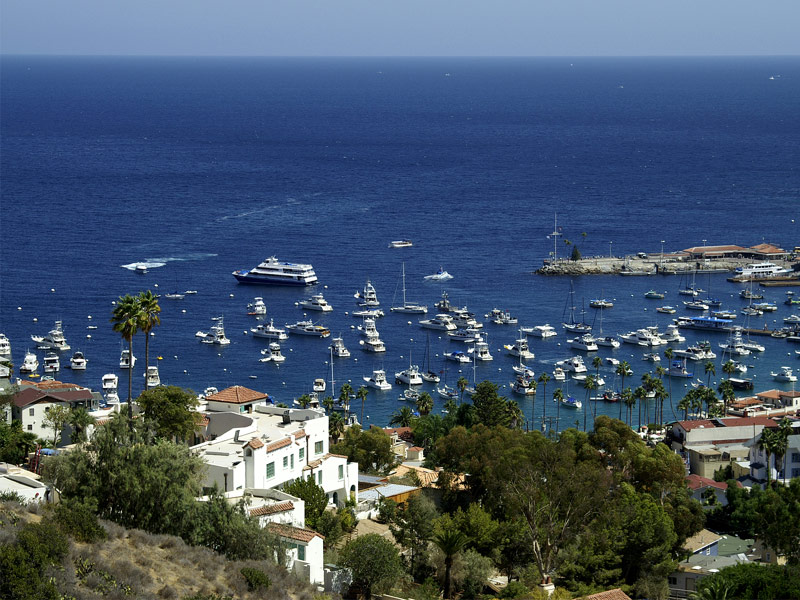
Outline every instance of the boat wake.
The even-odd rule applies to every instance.
[[[182,255],[169,257],[163,257],[147,258],[141,261],[120,266],[128,270],[135,271],[143,267],[149,270],[165,266],[168,262],[184,262],[188,261],[201,260],[218,256],[216,253],[190,253]]]

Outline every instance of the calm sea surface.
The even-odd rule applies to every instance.
[[[800,239],[800,58],[620,59],[226,59],[2,57],[0,119],[1,147],[0,328],[11,340],[15,365],[20,365],[32,334],[45,334],[59,318],[70,344],[89,358],[85,373],[62,370],[58,378],[98,388],[103,373],[117,372],[121,342],[108,323],[114,299],[127,292],[198,290],[183,300],[162,300],[162,322],[150,344],[164,383],[195,389],[242,384],[287,402],[310,390],[314,377],[330,378],[328,341],[294,336],[282,345],[288,359],[281,367],[257,362],[265,342],[243,334],[257,322],[245,309],[254,296],[264,296],[270,318],[282,325],[304,317],[296,303],[312,291],[237,285],[230,271],[254,266],[268,256],[313,264],[334,313],[307,313],[341,335],[354,356],[334,362],[334,380],[357,385],[376,368],[391,373],[423,360],[426,336],[415,315],[388,314],[405,260],[408,299],[433,305],[445,289],[453,302],[481,315],[496,307],[509,310],[525,325],[552,323],[560,335],[547,341],[530,338],[536,374],[571,354],[559,325],[571,281],[532,275],[549,252],[555,212],[563,234],[589,256],[649,251],[676,250],[704,243],[752,245],[766,241],[792,248]],[[576,303],[603,295],[616,302],[602,320],[605,334],[671,321],[642,296],[650,287],[668,292],[665,303],[680,304],[678,278],[594,277],[574,279]],[[389,351],[380,357],[359,350],[353,293],[371,278],[387,315],[377,325]],[[759,389],[792,386],[774,383],[769,373],[781,365],[800,366],[791,343],[766,338],[767,353],[744,358]],[[477,377],[508,387],[516,360],[497,350],[518,337],[513,326],[486,325],[495,361],[477,364]],[[371,394],[365,411],[372,423],[384,424],[400,404],[398,385],[391,392]],[[734,311],[743,307],[736,287],[719,274],[697,280]],[[199,343],[194,334],[222,314],[232,345],[223,349]],[[651,367],[636,348],[599,351],[631,362],[637,379]],[[464,347],[431,334],[433,368],[444,370],[443,353]],[[769,290],[766,298],[780,303],[779,310],[763,320],[772,326],[796,310],[784,305],[784,290]],[[143,388],[143,338],[135,339],[135,391]],[[455,277],[444,285],[422,281],[441,266]],[[449,364],[448,383],[473,370]],[[388,249],[389,240],[413,239],[412,249]],[[146,276],[123,267],[139,262],[153,265]],[[725,336],[688,333],[689,341],[710,337],[715,347]],[[561,411],[561,429],[583,415]],[[568,391],[582,400],[585,392],[574,382]],[[516,397],[528,417],[532,400]],[[616,405],[600,405],[599,411],[617,415]],[[535,407],[537,422],[544,402],[540,392]],[[676,402],[685,387],[674,379]],[[608,384],[614,385],[610,367],[603,368]]]

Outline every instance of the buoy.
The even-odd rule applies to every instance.
[[[157,359],[158,360],[163,360],[163,357],[162,356],[158,356]]]
[[[182,309],[182,313],[186,313],[186,309]]]
[[[34,317],[33,320],[33,322],[38,322],[38,318]]]
[[[234,294],[232,293],[228,296],[232,298],[234,297]]]
[[[92,319],[92,315],[88,315],[87,317],[88,319]]]
[[[156,283],[155,282],[154,287],[158,287],[158,284]]]
[[[55,288],[51,288],[51,293],[54,293],[55,292]]]
[[[18,309],[16,310],[21,311],[22,309],[22,307],[20,306],[16,308]]]
[[[188,372],[185,368],[183,371],[184,373],[188,373]]]

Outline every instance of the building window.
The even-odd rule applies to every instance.
[[[791,474],[792,478],[796,478],[800,477],[800,468],[793,468]],[[32,426],[29,426],[29,430],[30,428]]]
[[[305,546],[297,544],[298,558],[298,560],[303,561],[305,561]]]
[[[322,486],[322,474],[323,474],[322,470],[319,470],[317,476],[317,481],[318,485]]]
[[[28,431],[32,431],[33,429],[33,428],[32,424],[31,424],[27,425],[27,427]]]
[[[35,414],[35,410],[34,408],[30,408],[29,411],[29,416],[34,416]]]
[[[304,448],[300,448],[299,450],[298,457],[299,461],[302,461],[304,458],[305,454],[305,450]]]
[[[791,462],[796,463],[800,463],[800,453],[792,453],[791,458]]]
[[[678,582],[676,577],[668,577],[668,584],[673,586],[677,585]]]
[[[288,466],[288,456],[284,456],[283,459],[283,467],[285,470]]]
[[[273,462],[267,463],[266,474],[267,479],[272,479],[275,475],[275,463]]]
[[[323,442],[321,441],[317,441],[314,446],[315,452],[317,455],[322,453],[323,451]]]
[[[344,467],[343,465],[339,465],[338,468],[338,478],[339,480],[343,480],[344,476]]]
[[[295,465],[295,457],[293,453],[291,456],[291,468],[294,469]]]

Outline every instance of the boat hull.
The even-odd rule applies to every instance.
[[[318,281],[295,280],[284,278],[280,278],[261,275],[255,275],[251,274],[247,271],[233,271],[233,275],[239,283],[258,285],[269,285],[284,286],[303,287],[313,285]]]

